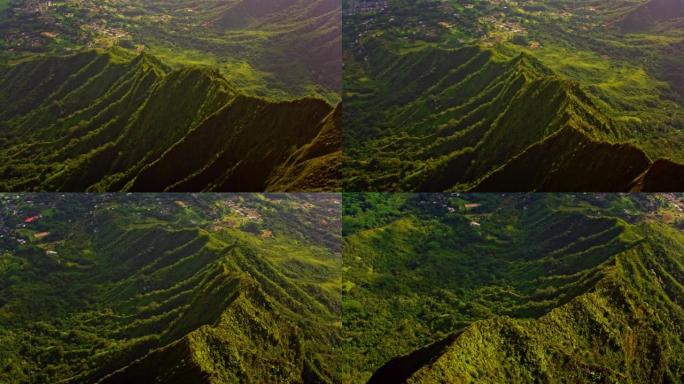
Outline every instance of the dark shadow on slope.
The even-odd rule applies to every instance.
[[[660,159],[653,163],[647,172],[639,182],[635,188],[637,191],[658,192],[663,192],[684,191],[684,165],[675,163],[666,159]]]
[[[200,368],[191,357],[192,353],[191,347],[187,337],[168,346],[151,352],[147,355],[135,361],[130,365],[96,382],[102,384],[118,384],[141,383],[163,382],[170,383],[188,383],[199,384],[210,383],[209,374]]]
[[[627,191],[633,188],[635,180],[649,168],[649,159],[641,150],[628,144],[614,144],[594,141],[578,130],[567,127],[551,137],[530,147],[481,181],[472,191],[558,191],[591,191],[600,192]]]
[[[459,331],[441,340],[423,348],[415,351],[408,355],[395,358],[384,365],[376,371],[368,382],[368,384],[378,384],[403,383],[421,368],[429,364],[441,356],[442,356],[448,346],[452,344],[459,336],[462,333]]]

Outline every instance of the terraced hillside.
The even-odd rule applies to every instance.
[[[621,25],[633,14],[646,11],[634,5],[615,2],[519,2],[515,4],[487,2],[420,1],[412,2],[397,0],[385,2],[349,2],[344,28],[345,82],[345,181],[347,190],[420,191],[466,190],[483,191],[618,191],[641,190],[682,190],[684,179],[660,177],[652,165],[669,161],[678,175],[684,167],[684,102],[681,98],[677,66],[682,63],[676,48],[684,39],[680,16],[653,22],[659,27],[626,33]],[[649,186],[643,179],[659,179]],[[664,41],[657,41],[655,34],[662,35]]]
[[[3,160],[1,190],[76,191],[189,191],[336,190],[339,182],[340,147],[339,112],[322,100],[311,98],[280,101],[243,95],[216,70],[203,66],[169,67],[154,57],[144,53],[136,55],[116,49],[105,51],[95,50],[62,56],[53,55],[28,59],[0,68],[0,105],[5,106],[0,114],[0,156]]]
[[[129,196],[79,195],[60,197],[49,195],[2,195],[0,273],[0,339],[2,343],[0,381],[18,383],[116,383],[149,382],[238,383],[271,382],[316,383],[333,382],[337,371],[334,349],[339,342],[340,314],[339,270],[340,266],[339,197],[332,195],[205,195],[197,197],[183,194],[165,195],[138,194]]]
[[[654,382],[678,382],[684,367],[681,324],[684,317],[682,306],[684,201],[680,195],[564,195],[420,194],[416,195],[350,194],[345,195],[343,222],[344,240],[343,307],[345,370],[344,382],[398,382],[421,383],[486,382],[499,383],[549,381],[625,383]]]

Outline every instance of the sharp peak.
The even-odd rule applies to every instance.
[[[554,71],[544,64],[538,59],[532,55],[526,52],[520,51],[516,56],[511,59],[512,64],[536,76],[558,76]]]

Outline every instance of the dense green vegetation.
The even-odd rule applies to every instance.
[[[636,1],[525,1],[515,2],[390,0],[386,1],[348,1],[345,6],[344,36],[345,164],[345,185],[347,190],[424,191],[463,190],[500,191],[575,191],[682,190],[684,162],[684,91],[681,74],[684,29],[681,2],[666,0]],[[678,177],[666,178],[651,166],[659,161],[669,161]],[[651,184],[643,182],[644,178],[658,179]],[[648,20],[644,25],[633,20]]]
[[[131,54],[124,50],[92,51],[67,55],[31,58],[0,69],[0,105],[5,106],[0,113],[1,190],[74,191],[247,191],[334,190],[338,188],[340,155],[339,111],[322,100],[311,98],[281,101],[245,96],[218,72],[206,67],[194,66],[172,69],[148,54]]]
[[[246,194],[176,194],[88,195],[25,194],[0,196],[0,344],[0,383],[152,383],[240,383],[273,382],[327,383],[335,381],[338,361],[334,353],[340,339],[340,196],[329,194],[250,195]]]
[[[332,0],[267,1],[77,1],[12,0],[0,15],[0,190],[9,191],[322,191],[338,190],[341,178],[340,38],[339,4]]]
[[[2,12],[6,10],[9,6],[10,4],[10,0],[0,0],[0,12]]]
[[[683,195],[461,194],[349,194],[343,196],[343,320],[344,382],[476,383],[581,382],[622,383],[679,382],[684,365],[682,286],[684,282],[684,199]]]
[[[286,97],[296,96],[301,97],[318,95],[332,101],[339,99],[340,81],[340,51],[341,27],[339,2],[331,0],[246,1],[242,0],[193,0],[171,1],[91,0],[74,1],[10,0],[6,10],[0,10],[7,18],[0,26],[0,57],[20,56],[32,53],[61,52],[86,48],[108,48],[114,46],[145,52],[156,56],[172,65],[203,64],[217,69],[231,82],[250,95]]]
[[[36,383],[227,382],[359,383],[548,382],[600,382],[604,383],[679,382],[684,365],[682,290],[684,243],[684,196],[677,194],[347,194],[0,194],[0,382]]]

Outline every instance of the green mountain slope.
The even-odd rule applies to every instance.
[[[299,188],[294,182],[305,175],[305,170],[290,169],[286,164],[296,153],[311,145],[327,126],[333,136],[338,130],[333,108],[323,101],[310,98],[288,101],[276,101],[242,95],[216,70],[200,66],[171,69],[147,54],[132,55],[122,50],[92,51],[64,56],[48,56],[31,59],[0,69],[0,104],[9,106],[0,113],[3,167],[3,190],[109,191],[114,190],[149,191],[184,191],[287,190]],[[314,156],[328,170],[322,175],[310,170],[310,182],[300,187],[315,190],[325,187],[337,188],[335,154],[340,149],[330,146]],[[279,175],[288,170],[287,179],[279,185],[270,185],[270,178],[275,177],[277,168]]]
[[[345,194],[344,231],[343,317],[346,382],[409,382],[413,383],[492,382],[641,382],[653,379],[657,382],[678,382],[684,365],[681,325],[684,315],[681,304],[682,290],[682,200],[680,195],[469,195],[445,194],[401,195]]]
[[[6,10],[0,10],[3,19],[0,25],[0,45],[3,49],[0,58],[12,58],[39,53],[62,53],[75,49],[120,47],[142,51],[162,58],[173,66],[182,66],[192,63],[212,66],[243,92],[253,96],[284,97],[321,97],[334,102],[339,101],[341,61],[341,26],[339,2],[331,0],[260,0],[256,1],[226,0],[139,1],[127,0],[108,1],[90,0],[75,2],[50,2],[17,0]]]
[[[300,190],[311,191],[318,189],[323,192],[338,189],[341,178],[342,154],[341,132],[340,132],[342,113],[342,107],[340,103],[331,115],[323,121],[318,134],[310,143],[302,147],[289,158],[286,163],[275,171],[268,182],[269,188],[275,190]]]
[[[626,191],[647,187],[641,180],[655,162],[668,160],[678,169],[684,169],[684,158],[681,151],[684,105],[678,95],[681,58],[676,48],[684,36],[677,21],[658,21],[663,40],[659,42],[651,30],[631,36],[615,31],[627,12],[641,13],[633,4],[586,2],[547,2],[510,4],[473,2],[383,1],[377,9],[362,1],[348,3],[344,28],[345,80],[345,183],[348,190],[413,191],[475,190],[480,191]],[[684,179],[669,183],[678,191],[684,184]],[[676,13],[666,12],[674,20],[680,20]],[[636,59],[643,50],[648,58]]]
[[[350,113],[347,140],[349,150],[345,182],[353,189],[408,190],[438,191],[443,190],[534,190],[557,191],[570,190],[624,191],[632,189],[636,181],[651,165],[648,155],[632,144],[622,143],[630,134],[617,128],[596,103],[575,83],[563,80],[533,58],[523,54],[509,59],[491,51],[471,47],[452,50],[428,48],[397,55],[376,43],[363,49],[373,52],[367,64],[377,89],[365,84],[349,91],[355,95],[349,98]],[[371,111],[380,117],[369,117],[362,111]]]
[[[267,71],[283,76],[284,82],[294,83],[298,77],[303,77],[338,94],[342,88],[341,79],[341,20],[340,3],[334,0],[278,1],[269,0],[249,1],[242,0],[234,2],[227,7],[223,3],[217,6],[221,15],[212,23],[219,28],[234,31],[241,28],[249,30],[269,31],[269,39],[255,53],[261,66]],[[293,71],[292,61],[302,62],[301,67]]]
[[[0,338],[5,346],[0,354],[1,380],[20,383],[63,382],[75,383],[176,382],[291,382],[312,383],[331,382],[336,374],[333,349],[339,340],[339,222],[334,213],[340,203],[334,195],[293,195],[283,196],[219,195],[196,197],[185,195],[142,195],[126,197],[78,195],[60,198],[46,195],[3,196],[2,226],[3,238],[0,299]],[[24,215],[43,214],[32,223],[21,223]]]

